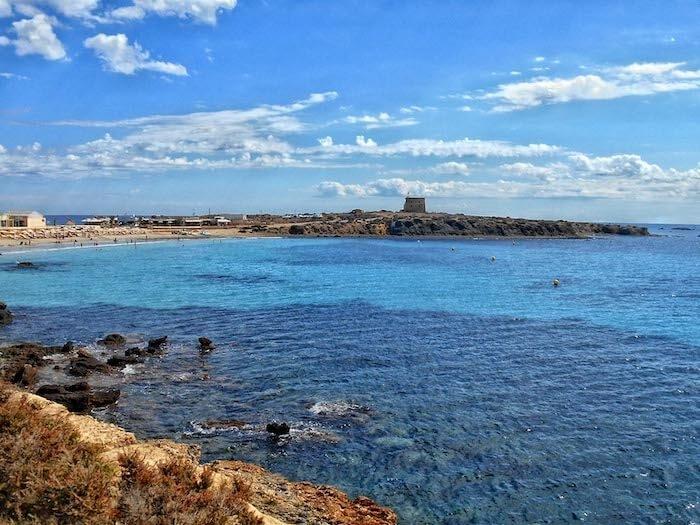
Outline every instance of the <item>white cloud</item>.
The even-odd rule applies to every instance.
[[[28,77],[9,72],[0,72],[0,78],[8,79],[21,80],[28,80]]]
[[[472,111],[472,107],[468,105],[464,105],[459,108],[459,111],[464,112],[470,112]]]
[[[117,20],[139,20],[145,17],[145,11],[139,6],[132,5],[130,6],[126,6],[115,9],[110,12],[111,17]]]
[[[214,25],[217,21],[217,17],[220,12],[233,10],[236,6],[238,0],[134,0],[133,5],[114,10],[111,14],[114,18],[134,19],[143,18],[146,14],[151,13],[161,16],[176,16],[180,18],[188,18],[196,21]]]
[[[700,71],[682,69],[683,63],[676,63],[636,63],[625,66],[606,69],[597,74],[580,75],[568,78],[556,78],[540,77],[525,81],[500,85],[496,90],[479,98],[495,103],[492,110],[498,112],[521,110],[544,105],[562,103],[579,100],[607,100],[630,96],[638,96],[677,91],[700,89]]]
[[[62,15],[69,17],[74,17],[87,18],[91,16],[93,11],[99,7],[99,0],[44,0],[44,2],[51,6]]]
[[[457,174],[465,176],[469,175],[470,171],[469,165],[465,163],[451,161],[449,162],[441,163],[427,170],[432,173],[441,174]]]
[[[300,152],[281,136],[306,131],[307,126],[295,118],[293,114],[336,98],[337,92],[315,93],[305,99],[285,105],[263,105],[249,109],[191,113],[182,115],[157,115],[117,121],[68,121],[52,123],[56,125],[107,129],[111,131],[100,138],[72,146],[61,152],[46,147],[41,151],[35,151],[29,146],[18,149],[0,159],[0,175],[17,175],[36,174],[55,177],[99,176],[118,171],[150,172],[183,169],[230,169],[283,167],[288,168],[333,168],[334,164]]]
[[[451,157],[474,157],[478,158],[495,157],[512,157],[519,156],[528,157],[554,154],[562,152],[561,147],[543,144],[518,145],[503,141],[471,139],[467,138],[461,140],[447,141],[432,139],[409,139],[383,145],[379,145],[371,139],[365,140],[364,136],[358,136],[355,145],[349,144],[335,144],[322,148],[306,148],[306,153],[320,153],[328,155],[348,155],[364,153],[376,156],[407,156],[418,157],[422,156]]]
[[[53,29],[53,25],[56,23],[55,19],[43,14],[38,14],[32,18],[16,21],[12,24],[14,33],[16,34],[17,38],[9,42],[14,45],[16,54],[22,56],[33,54],[37,54],[42,56],[48,60],[59,60],[66,57],[66,53],[62,44],[58,39]]]
[[[316,186],[317,193],[326,197],[345,197],[349,196],[360,197],[401,197],[409,194],[420,195],[428,197],[453,197],[469,195],[471,185],[460,181],[436,182],[427,182],[419,180],[406,180],[402,178],[392,178],[388,179],[380,179],[363,184],[344,184],[333,181],[325,181]]]
[[[365,139],[365,137],[361,135],[360,135],[356,137],[356,145],[360,147],[361,148],[375,148],[377,147],[377,143],[373,140],[370,138]],[[325,146],[330,148],[330,145]]]
[[[398,119],[385,112],[381,112],[380,114],[374,115],[348,116],[343,119],[345,123],[354,124],[362,124],[367,129],[375,129],[395,127],[401,127],[410,126],[418,124],[418,121],[411,117],[408,118]]]
[[[0,18],[6,17],[10,17],[12,14],[12,6],[10,2],[10,0],[0,0]]]
[[[399,111],[403,114],[408,114],[421,113],[429,111],[434,111],[438,109],[432,106],[426,106],[410,105],[412,106],[401,107]]]
[[[333,145],[333,141],[332,137],[328,136],[326,136],[326,137],[318,139],[319,144],[324,147],[329,147]]]
[[[541,56],[538,56],[534,58],[534,62],[540,63],[545,61],[546,60],[545,57]]]
[[[109,35],[101,33],[83,41],[85,47],[93,50],[98,57],[102,60],[107,70],[122,74],[131,75],[141,70],[148,70],[176,76],[187,76],[187,70],[184,66],[175,63],[151,60],[149,52],[145,50],[136,42],[130,45],[125,34]]]
[[[0,35],[0,46],[9,46],[12,42],[8,37]]]

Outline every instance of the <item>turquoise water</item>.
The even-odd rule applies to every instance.
[[[0,257],[0,298],[13,307],[17,322],[0,332],[1,339],[76,340],[89,345],[106,332],[126,332],[136,339],[167,334],[174,342],[167,355],[119,377],[124,393],[119,405],[98,414],[146,436],[168,436],[200,444],[206,458],[239,458],[254,461],[290,477],[337,485],[353,495],[366,494],[398,510],[402,523],[557,523],[583,520],[596,523],[692,523],[700,510],[700,392],[700,228],[672,232],[666,237],[520,241],[317,239],[205,240],[5,254]],[[287,419],[294,428],[289,439],[273,441],[263,432],[266,421]],[[203,420],[237,418],[251,424],[235,430],[202,428]],[[216,353],[200,357],[194,343],[203,334],[219,343]],[[16,270],[15,259],[30,259],[39,265],[36,270]]]

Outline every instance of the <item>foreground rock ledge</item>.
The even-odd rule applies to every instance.
[[[307,483],[291,482],[258,466],[239,461],[219,461],[210,465],[214,472],[214,485],[226,486],[237,479],[249,483],[252,493],[249,503],[249,510],[267,525],[279,525],[305,523],[343,525],[348,524],[378,525],[397,524],[397,518],[394,512],[378,505],[368,498],[360,497],[353,500],[335,488]],[[180,444],[169,440],[140,441],[131,433],[111,424],[99,421],[90,416],[70,413],[65,407],[36,395],[13,389],[6,402],[11,403],[27,402],[37,413],[66,421],[76,429],[82,441],[103,447],[102,458],[115,463],[122,454],[136,452],[150,465],[164,464],[175,459],[192,461],[200,471],[205,467],[199,464],[199,450],[196,446]]]

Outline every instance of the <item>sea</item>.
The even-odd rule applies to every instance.
[[[364,495],[396,510],[401,524],[523,523],[700,524],[700,225],[651,226],[654,236],[547,240],[288,238],[212,239],[21,250],[0,255],[0,297],[15,313],[14,323],[0,330],[0,341],[78,342],[100,353],[94,342],[110,331],[126,334],[134,344],[166,334],[171,343],[166,354],[108,378],[123,390],[118,405],[94,412],[97,417],[118,424],[144,438],[171,438],[200,446],[204,460],[236,459],[254,462],[291,479],[336,486],[353,497]],[[291,435],[277,439],[264,430],[269,421],[289,422]],[[203,355],[196,346],[200,335],[213,339],[217,349]],[[16,260],[32,260],[36,269],[17,269]],[[246,423],[240,428],[226,423],[234,420]]]

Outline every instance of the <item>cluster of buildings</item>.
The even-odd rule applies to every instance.
[[[107,227],[114,226],[155,227],[226,227],[246,221],[248,217],[244,214],[221,214],[219,215],[189,216],[175,216],[157,215],[138,217],[134,216],[125,218],[104,216],[91,217],[81,220],[82,224],[86,225]]]

